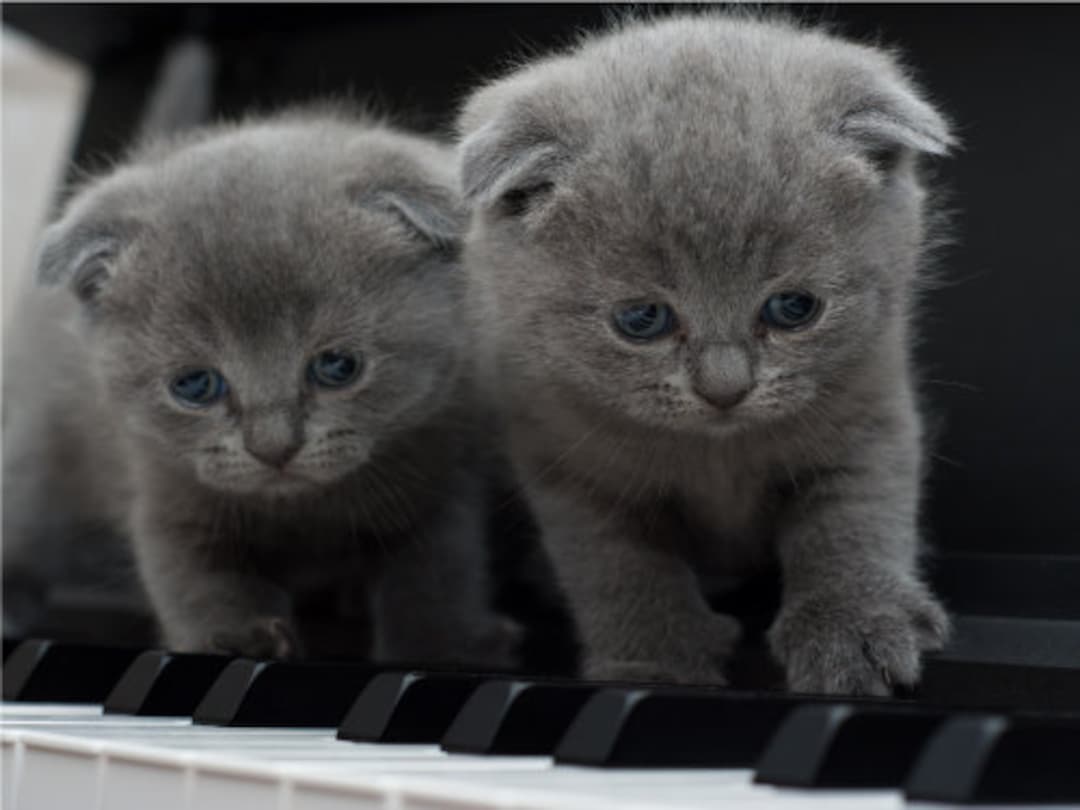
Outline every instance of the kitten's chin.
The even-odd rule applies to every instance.
[[[281,473],[273,476],[253,476],[242,480],[230,479],[225,481],[204,479],[203,483],[223,494],[242,497],[277,499],[287,499],[301,497],[316,491],[326,485],[303,477]]]
[[[252,494],[271,499],[289,499],[301,497],[314,493],[326,486],[324,482],[318,482],[304,477],[293,475],[282,475],[263,484],[254,490]]]
[[[711,419],[706,419],[699,425],[698,430],[712,438],[726,439],[746,432],[750,426],[749,422],[741,419],[734,419],[722,417]]]
[[[752,426],[752,420],[743,413],[710,409],[682,413],[674,418],[660,419],[658,424],[655,419],[642,420],[643,424],[649,427],[659,427],[684,436],[697,436],[704,435],[714,438],[724,438],[742,433]]]
[[[287,470],[283,471],[267,470],[259,474],[225,480],[206,480],[203,482],[222,493],[243,497],[264,498],[270,500],[285,500],[301,498],[315,494],[344,478],[350,470],[344,469],[332,476],[322,469],[316,476],[306,472]]]

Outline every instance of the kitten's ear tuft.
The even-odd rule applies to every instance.
[[[72,223],[61,221],[48,227],[44,232],[38,256],[37,269],[37,283],[44,285],[66,284],[80,301],[89,305],[97,300],[112,277],[113,260],[119,254],[124,228],[98,224]]]
[[[440,252],[454,254],[460,247],[467,221],[467,214],[462,203],[447,190],[428,186],[379,191],[367,196],[365,203],[392,213],[412,231]]]
[[[73,276],[70,286],[77,298],[86,304],[90,304],[96,301],[112,277],[112,270],[107,256],[98,256],[83,263]]]
[[[928,103],[919,98],[906,87],[897,83],[860,104],[846,115],[841,123],[841,134],[858,144],[867,158],[880,169],[889,170],[895,166],[905,150],[937,156],[946,155],[957,143],[944,117]]]
[[[467,202],[473,205],[487,207],[497,204],[503,214],[513,217],[525,213],[531,205],[554,188],[556,171],[567,159],[567,151],[557,140],[540,129],[510,126],[499,119],[486,124],[464,138],[460,147],[460,168],[462,188]]]

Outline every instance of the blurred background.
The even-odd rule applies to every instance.
[[[1061,571],[1080,572],[1080,243],[1077,232],[1080,212],[1080,105],[1075,100],[1080,71],[1080,5],[897,5],[877,3],[787,7],[801,18],[828,22],[843,34],[899,48],[930,95],[955,123],[964,148],[934,168],[953,218],[954,243],[940,254],[938,287],[925,297],[919,351],[928,411],[937,430],[926,507],[927,534],[944,559],[953,554],[1035,555],[1048,589],[1058,588],[1074,604],[1079,587]],[[3,160],[4,312],[15,287],[28,274],[36,234],[77,169],[99,169],[122,149],[143,115],[166,52],[186,36],[204,41],[214,60],[208,95],[212,117],[231,116],[322,96],[349,96],[368,101],[417,129],[449,133],[455,110],[471,87],[527,56],[570,42],[580,32],[600,28],[618,9],[601,5],[163,4],[83,5],[3,3]],[[985,587],[1007,589],[1010,568]]]

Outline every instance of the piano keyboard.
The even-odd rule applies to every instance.
[[[29,810],[150,808],[154,810],[319,810],[380,807],[388,810],[589,809],[790,808],[898,808],[1002,803],[1080,808],[1080,712],[959,711],[918,701],[838,700],[712,688],[695,689],[524,679],[463,673],[376,670],[364,665],[288,664],[26,642],[6,656],[0,722],[3,809]]]

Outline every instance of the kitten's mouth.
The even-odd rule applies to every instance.
[[[218,483],[218,488],[243,496],[264,497],[276,499],[293,497],[312,492],[325,484],[296,471],[288,469],[283,470],[266,468],[240,478]]]
[[[198,475],[202,481],[216,490],[238,496],[258,498],[281,499],[305,496],[334,485],[354,470],[356,465],[318,463],[314,464],[295,463],[279,467],[263,464],[254,465],[248,464],[239,469],[235,467],[222,469],[211,468],[198,470]]]
[[[283,469],[269,468],[264,470],[262,475],[255,483],[255,493],[275,497],[283,497],[298,496],[331,486],[345,477],[352,468],[340,467],[329,468],[325,467],[316,467],[312,469],[298,469],[290,466]]]

